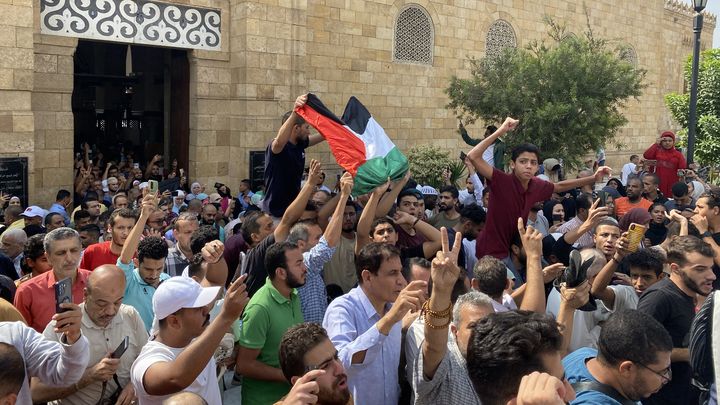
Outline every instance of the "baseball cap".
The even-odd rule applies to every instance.
[[[156,319],[161,320],[178,311],[185,308],[197,308],[209,305],[216,299],[220,290],[219,286],[211,287],[203,287],[192,278],[177,276],[168,279],[161,283],[157,289],[152,299],[153,309]]]
[[[41,208],[37,206],[29,206],[20,215],[21,216],[28,218],[39,217],[43,218],[45,215],[45,211]]]

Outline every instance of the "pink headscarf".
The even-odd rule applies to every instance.
[[[647,224],[653,219],[647,209],[641,208],[633,208],[620,218],[619,222],[619,226],[622,232],[628,231],[630,224],[634,223],[647,226]]]

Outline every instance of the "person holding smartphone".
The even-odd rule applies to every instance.
[[[130,368],[148,339],[147,333],[142,319],[133,306],[122,304],[125,291],[125,276],[115,265],[102,265],[93,271],[84,292],[85,300],[80,306],[83,319],[80,330],[90,344],[89,350],[90,358],[82,378],[74,384],[57,387],[48,385],[33,377],[31,383],[31,390],[34,402],[52,402],[57,405],[70,404],[96,404],[100,400],[114,399],[116,404],[129,405],[136,399],[134,389],[130,381]],[[53,321],[45,329],[43,335],[50,341],[60,341],[54,330],[57,322]]]

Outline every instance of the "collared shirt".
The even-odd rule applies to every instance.
[[[49,213],[56,213],[60,214],[63,218],[64,220],[65,226],[69,226],[71,222],[68,214],[66,208],[62,205],[56,202],[54,203],[53,203],[49,210]]]
[[[345,368],[351,393],[358,404],[397,405],[400,393],[398,378],[401,345],[401,322],[394,324],[387,336],[380,333],[376,325],[381,318],[360,286],[330,303],[322,323],[339,354],[339,358]],[[353,355],[366,350],[363,364],[353,364],[352,359]],[[385,313],[390,309],[391,304],[386,304]]]
[[[20,322],[0,322],[0,341],[14,346],[20,353],[24,360],[27,377],[37,377],[45,384],[56,386],[72,385],[80,380],[87,366],[89,357],[89,347],[87,339],[83,336],[71,345],[49,341],[44,336]],[[29,383],[29,378],[25,378],[16,403],[20,405],[32,405]]]
[[[260,349],[257,361],[274,368],[280,368],[278,353],[278,348],[283,335],[292,326],[303,322],[303,317],[297,290],[293,289],[289,299],[282,295],[273,285],[270,279],[266,278],[265,284],[251,298],[244,311],[242,330],[238,344],[249,349]],[[243,405],[262,405],[274,403],[288,393],[290,389],[290,385],[286,383],[266,381],[245,377],[243,381],[242,398]]]
[[[14,300],[14,305],[23,316],[30,327],[41,333],[50,321],[52,317],[56,312],[56,305],[54,284],[57,282],[54,271],[52,270],[32,278],[18,287]],[[84,301],[84,290],[86,286],[90,271],[82,269],[78,269],[76,278],[72,285],[72,295],[74,303],[79,304]]]
[[[150,330],[152,326],[154,314],[152,306],[152,301],[156,288],[151,285],[146,283],[139,274],[139,270],[135,268],[132,259],[128,265],[123,263],[118,259],[116,265],[124,272],[126,279],[126,285],[125,294],[123,299],[123,303],[134,307],[138,312],[144,323],[146,331]],[[166,273],[160,273],[160,282],[167,280],[171,277]]]
[[[170,277],[180,276],[185,267],[189,266],[189,260],[180,249],[177,245],[169,249],[165,264],[165,270]]]
[[[111,352],[115,351],[125,337],[129,336],[129,346],[120,359],[120,365],[116,372],[120,384],[124,387],[130,381],[130,371],[132,364],[139,354],[143,346],[147,343],[148,337],[141,319],[136,310],[129,305],[121,304],[115,316],[108,326],[103,328],[96,325],[89,316],[84,304],[80,304],[82,313],[81,326],[81,332],[87,339],[89,343],[89,359],[87,368],[93,367]],[[67,397],[49,403],[51,404],[94,405],[98,402],[102,393],[102,382],[94,382]],[[42,334],[49,340],[59,342],[58,335],[54,333],[55,321],[51,321]],[[109,397],[118,389],[112,378],[107,384],[104,399]]]
[[[317,245],[313,247],[310,251],[303,253],[303,257],[304,263],[307,268],[306,281],[305,285],[298,289],[303,315],[305,322],[312,322],[321,323],[324,317],[325,311],[327,307],[327,295],[323,278],[323,266],[330,261],[336,249],[329,246],[324,236],[322,236]]]
[[[336,285],[340,287],[345,294],[357,285],[357,276],[355,268],[355,257],[354,253],[356,234],[351,238],[341,237],[334,254],[330,261],[325,264],[323,274],[324,280],[326,285]]]
[[[557,229],[555,232],[564,234],[577,229],[585,222],[581,220],[576,216],[571,219],[559,227]],[[588,247],[592,247],[595,245],[591,231],[587,231],[587,232],[583,234],[577,239],[576,244],[579,249],[587,248]]]
[[[21,262],[24,256],[24,255],[21,251],[13,260],[13,265],[17,274],[19,278],[23,275],[21,266]]]

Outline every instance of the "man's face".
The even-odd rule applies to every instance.
[[[394,256],[383,261],[376,275],[369,272],[369,279],[364,282],[376,297],[383,302],[394,302],[397,298],[399,294],[406,286],[407,282],[402,274],[402,264],[399,257]]]
[[[183,308],[174,315],[179,319],[183,334],[189,337],[197,337],[201,335],[210,322],[210,310],[212,309],[212,305],[196,308]]]
[[[651,213],[650,211],[652,222],[663,225],[666,219],[666,208],[661,205],[657,205],[653,207]]]
[[[374,230],[372,237],[372,241],[380,243],[386,243],[394,246],[397,241],[397,234],[394,228],[391,224],[387,223],[380,223]]]
[[[256,243],[261,241],[271,234],[273,233],[275,227],[273,221],[271,217],[267,215],[263,215],[256,220],[259,226],[258,232],[252,235],[257,235]]]
[[[708,221],[712,220],[720,214],[720,208],[718,207],[711,208],[707,197],[702,197],[698,199],[694,213],[706,217]]]
[[[135,220],[132,218],[126,218],[119,216],[117,216],[111,229],[112,238],[113,244],[119,246],[123,246],[130,232],[135,224]]]
[[[158,210],[152,213],[149,217],[147,221],[147,225],[152,229],[156,231],[164,231],[166,224],[166,217],[164,211]]]
[[[69,275],[77,269],[80,263],[82,247],[79,238],[72,237],[67,239],[57,240],[50,243],[50,249],[46,253],[49,263],[55,272],[64,275]]]
[[[307,140],[309,136],[310,132],[310,128],[308,124],[306,123],[301,124],[303,125],[295,125],[294,129],[295,128],[297,132],[297,139],[303,141]]]
[[[657,190],[657,186],[654,182],[652,177],[650,176],[644,176],[642,180],[643,190],[644,193],[648,193],[649,194],[654,192]]]
[[[300,249],[290,249],[285,251],[287,269],[285,271],[287,275],[286,283],[289,288],[296,288],[305,286],[307,269],[304,263],[302,253]]]
[[[325,192],[319,191],[318,191],[313,194],[312,200],[315,204],[318,210],[322,208],[327,202],[328,200],[328,196]]]
[[[84,217],[86,218],[82,218],[75,221],[75,228],[78,229],[79,229],[91,223],[91,219],[88,217]]]
[[[350,396],[345,370],[338,358],[338,353],[330,340],[326,338],[304,355],[304,363],[307,368],[314,370],[323,370],[326,372],[316,379],[319,388],[318,397],[318,404],[329,405],[344,405],[348,403]]]
[[[0,238],[0,252],[12,259],[16,257],[23,251],[24,245],[20,240],[20,239],[13,236],[6,235],[2,235]]]
[[[685,255],[687,262],[683,267],[671,262],[671,269],[674,274],[678,274],[685,286],[694,292],[703,296],[707,296],[713,289],[712,285],[716,277],[712,270],[713,263],[713,258],[704,256],[696,252],[690,252]]]
[[[440,211],[448,211],[454,209],[457,203],[457,199],[453,198],[453,195],[449,192],[442,192],[439,196],[438,207]]]
[[[119,183],[116,179],[112,178],[114,179],[110,179],[107,181],[108,189],[109,189],[111,193],[116,193],[119,188]]]
[[[423,220],[425,216],[425,204],[424,199],[419,199],[418,202],[415,215],[417,219]]]
[[[414,263],[410,268],[410,280],[407,282],[418,280],[425,281],[426,283],[430,281],[431,271],[430,273],[430,268],[423,267]],[[429,292],[426,287],[424,290],[427,296]]]
[[[467,191],[469,194],[473,194],[474,192],[474,185],[470,179],[469,176],[466,180],[466,187]]]
[[[117,178],[118,174],[118,170],[115,168],[113,168],[108,171],[108,179],[109,177],[113,177]]]
[[[682,207],[686,207],[691,205],[692,201],[691,197],[689,193],[684,194],[686,195],[680,196],[673,196],[673,198],[678,206]]]
[[[626,378],[619,379],[624,392],[631,401],[639,401],[649,397],[660,390],[663,386],[669,382],[672,375],[670,369],[671,362],[670,359],[671,352],[657,352],[656,356],[657,360],[650,364],[641,365],[641,364],[632,362],[633,366],[627,371],[631,374]]]
[[[656,275],[654,271],[650,270],[632,267],[630,269],[630,276],[632,283],[634,289],[638,296],[639,296],[649,287],[657,282],[662,278],[662,273],[660,276]]]
[[[202,215],[203,221],[207,224],[211,225],[215,223],[215,217],[217,213],[217,211],[216,207],[212,204],[208,204],[203,207]]]
[[[60,215],[53,215],[51,218],[50,222],[48,223],[46,227],[48,232],[58,228],[63,227],[65,226],[63,217]]]
[[[160,169],[157,165],[153,165],[151,171],[152,175],[154,176],[158,176],[160,173]]]
[[[418,206],[418,198],[412,195],[408,195],[404,196],[400,199],[399,207],[398,205],[398,210],[404,212],[415,217]]]
[[[342,232],[349,233],[354,231],[357,219],[357,214],[354,206],[350,205],[350,206],[346,205],[344,209],[343,216],[342,228]]]
[[[95,191],[99,194],[97,195],[101,195],[103,192],[102,182],[99,180],[94,180],[92,184],[93,191]]]
[[[99,327],[107,327],[112,321],[119,309],[123,299],[125,287],[125,283],[118,283],[114,284],[105,282],[92,285],[90,290],[86,289],[85,294],[85,310],[92,321]]]
[[[519,155],[515,161],[511,161],[510,166],[516,176],[520,179],[528,181],[534,176],[538,169],[538,158],[536,154],[529,152],[524,152]]]
[[[90,246],[99,242],[99,234],[95,233],[96,232],[80,231],[79,234],[81,242],[83,249],[85,249]]]
[[[128,198],[124,196],[120,196],[115,199],[115,203],[114,205],[115,209],[128,208],[129,205]]]
[[[635,199],[640,197],[643,189],[641,181],[638,179],[633,178],[633,179],[628,180],[628,183],[626,187],[626,191],[628,199]]]
[[[308,226],[308,238],[303,249],[306,252],[310,250],[317,245],[319,241],[323,234],[322,230],[319,225]]]
[[[248,187],[247,183],[243,182],[240,182],[238,189],[240,193],[243,193],[247,191],[249,187]]]
[[[661,140],[661,144],[660,142],[661,147],[665,149],[669,149],[673,148],[674,144],[674,142],[673,138],[669,137],[662,137]]]
[[[455,336],[458,347],[463,357],[467,357],[467,347],[472,330],[471,325],[494,312],[493,308],[480,307],[475,305],[467,304],[460,307],[460,321],[459,325],[452,324],[451,330]]]
[[[25,257],[26,264],[31,268],[34,274],[41,274],[46,272],[50,270],[51,266],[47,258],[47,254],[43,254],[35,259],[30,259],[32,258]]]
[[[138,270],[141,277],[147,284],[157,288],[159,284],[160,280],[160,276],[164,269],[165,259],[152,259],[145,257],[143,261],[139,263]]]
[[[101,210],[101,206],[100,202],[96,201],[90,201],[88,202],[87,203],[87,210],[90,214],[92,218],[96,218],[100,216]]]
[[[620,236],[621,235],[620,230],[617,226],[611,225],[600,225],[596,228],[596,232],[594,236],[595,246],[598,249],[607,257],[613,256],[616,251],[616,243]]]
[[[465,220],[462,224],[462,234],[463,238],[472,241],[476,239],[477,235],[481,232],[484,227],[484,223],[477,224],[474,222],[469,220]]]
[[[38,226],[42,225],[42,222],[43,218],[39,216],[34,216],[36,217],[25,217],[25,226],[34,225],[38,225]]]
[[[301,214],[300,220],[317,220],[318,216],[318,211],[314,210],[304,210],[302,216]]]
[[[173,230],[173,234],[180,248],[184,251],[190,251],[190,240],[193,233],[198,229],[199,225],[197,221],[193,220],[181,220],[177,222],[177,229]]]

